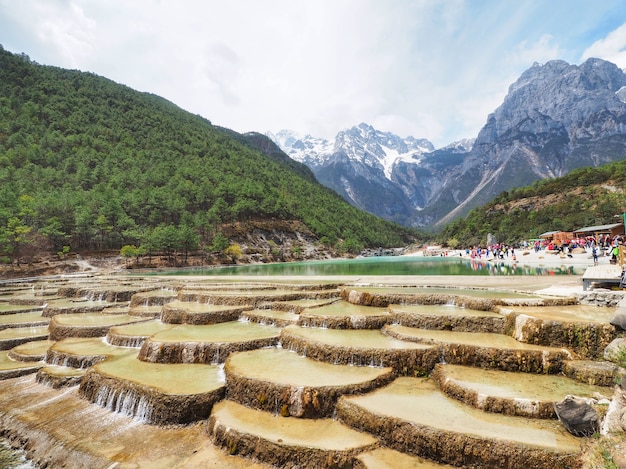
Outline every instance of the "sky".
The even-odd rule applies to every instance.
[[[92,72],[139,91],[160,95],[184,109],[237,132],[292,130],[299,134],[332,139],[340,131],[363,122],[401,137],[427,138],[438,148],[461,139],[476,137],[490,114],[502,103],[509,86],[531,65],[557,59],[580,65],[588,57],[604,58],[626,70],[626,3],[620,0],[313,0],[0,0],[0,44],[9,52],[24,53],[39,64]]]

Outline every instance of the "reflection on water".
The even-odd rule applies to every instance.
[[[180,275],[274,275],[297,276],[364,275],[504,275],[580,275],[584,274],[584,268],[568,266],[533,267],[516,264],[514,265],[503,262],[468,259],[453,257],[421,257],[397,256],[395,257],[379,257],[298,262],[233,266],[203,269],[169,271],[165,274]]]

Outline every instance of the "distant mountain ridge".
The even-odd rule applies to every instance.
[[[543,65],[535,63],[511,85],[502,104],[491,114],[476,138],[458,142],[436,150],[427,139],[401,138],[389,132],[381,132],[364,123],[338,133],[333,143],[310,136],[300,137],[289,131],[268,134],[290,157],[307,165],[321,183],[335,190],[353,205],[392,221],[415,227],[437,227],[466,214],[473,208],[488,202],[501,192],[530,184],[537,180],[561,176],[576,168],[599,165],[626,158],[626,74],[614,64],[600,59],[590,59],[578,66],[559,60],[550,61]]]
[[[414,212],[412,200],[416,199],[409,186],[399,182],[406,179],[406,168],[414,168],[421,160],[423,155],[434,150],[433,144],[426,139],[419,139],[412,137],[402,138],[389,132],[382,132],[365,123],[339,132],[333,142],[308,135],[303,137],[285,129],[275,134],[267,133],[268,137],[278,144],[291,158],[307,165],[321,183],[333,189],[354,206],[392,221],[403,223],[407,213]],[[421,203],[421,197],[417,197],[417,204]]]
[[[268,132],[267,136],[279,145],[292,159],[306,164],[310,167],[323,166],[333,159],[339,158],[335,153],[343,151],[346,158],[364,163],[382,170],[389,180],[395,164],[403,160],[413,161],[423,154],[434,150],[433,144],[426,139],[417,139],[410,136],[404,139],[392,133],[379,131],[364,122],[357,126],[338,132],[334,142],[308,135],[302,137],[288,130],[282,130],[276,134]]]

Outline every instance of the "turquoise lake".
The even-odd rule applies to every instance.
[[[394,257],[370,257],[366,258],[263,264],[232,266],[228,266],[198,269],[170,270],[164,273],[175,275],[257,275],[306,276],[361,275],[372,275],[376,276],[393,275],[533,275],[580,275],[584,274],[584,268],[577,268],[570,266],[531,267],[519,265],[515,266],[495,261],[477,261],[453,257],[424,257],[396,256]]]

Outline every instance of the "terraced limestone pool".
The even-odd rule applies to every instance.
[[[0,381],[0,428],[16,442],[22,442],[32,460],[53,467],[205,467],[244,468],[297,467],[370,468],[531,467],[554,469],[576,467],[584,457],[580,447],[603,443],[611,455],[626,451],[626,437],[605,434],[597,438],[573,437],[556,418],[553,405],[570,393],[589,399],[603,416],[616,401],[614,385],[626,372],[602,357],[601,351],[619,334],[609,323],[613,309],[573,304],[572,298],[548,298],[523,289],[455,288],[421,284],[396,286],[367,285],[361,277],[353,285],[301,279],[263,282],[171,277],[165,278],[111,277],[64,280],[8,291],[4,298],[20,298],[38,291],[50,292],[49,305],[30,311],[6,300],[0,323],[20,326],[24,321],[45,318],[50,324],[40,327],[10,327],[0,330]],[[108,298],[116,301],[84,299],[86,291],[95,298]],[[56,291],[68,296],[53,300]]]

